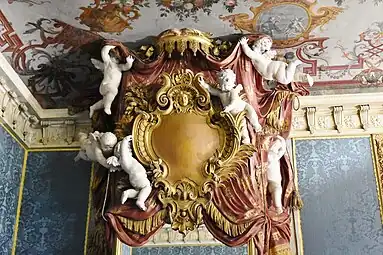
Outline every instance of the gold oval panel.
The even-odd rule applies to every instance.
[[[211,126],[207,122],[207,116],[203,116],[192,113],[181,113],[161,116],[161,122],[153,131],[151,139],[153,148],[155,152],[166,164],[170,170],[166,178],[170,183],[174,183],[180,180],[187,178],[198,185],[202,185],[206,179],[203,168],[208,159],[213,156],[216,150],[220,148],[220,140],[219,131]]]

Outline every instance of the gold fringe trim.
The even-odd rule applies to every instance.
[[[250,225],[250,223],[240,224],[241,225],[234,224],[227,220],[211,202],[207,207],[207,212],[212,219],[220,229],[224,231],[227,234],[233,237],[240,235],[245,232]]]
[[[153,216],[145,220],[139,221],[129,219],[119,216],[117,216],[126,229],[138,233],[142,235],[145,235],[150,232],[155,228],[163,224],[163,220],[165,216],[165,212],[164,209]]]
[[[270,255],[292,255],[292,252],[288,244],[284,244],[282,245],[278,245],[270,249],[269,252]]]
[[[291,205],[293,209],[298,209],[298,210],[302,209],[303,205],[303,200],[302,200],[300,195],[298,191],[296,190],[294,190],[292,194],[292,198]]]

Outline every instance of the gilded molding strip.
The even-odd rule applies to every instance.
[[[84,255],[87,255],[88,237],[89,231],[89,225],[91,217],[92,198],[92,187],[94,176],[94,167],[95,163],[92,163],[91,169],[91,173],[89,185],[88,202],[87,211],[86,226],[85,231],[84,250]]]
[[[122,252],[123,243],[117,238],[116,237],[115,248],[115,249],[113,253],[115,255],[124,255],[122,254],[123,250]],[[129,255],[132,253],[130,251],[130,254]]]
[[[371,144],[373,157],[374,167],[377,189],[377,195],[379,203],[380,208],[380,212],[381,222],[383,226],[383,135],[373,135],[371,138]]]
[[[12,250],[11,254],[14,255],[16,254],[17,238],[18,234],[20,217],[21,211],[21,207],[22,203],[24,186],[26,173],[26,169],[28,156],[28,151],[24,149],[24,155],[22,168],[20,182],[19,188],[18,203],[16,213],[15,223],[13,235],[13,241]]]
[[[296,249],[298,253],[297,255],[304,255],[304,245],[302,228],[300,210],[295,210],[292,216],[294,223],[294,227],[296,238],[296,245],[297,245]],[[298,171],[296,163],[296,139],[291,139],[292,143],[292,160],[294,171],[294,184],[295,182],[297,192],[299,193],[298,175]]]
[[[257,255],[257,251],[255,247],[254,239],[251,239],[248,244],[248,255]]]

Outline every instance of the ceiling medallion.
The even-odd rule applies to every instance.
[[[317,3],[317,1],[283,0],[261,0],[261,5],[257,7],[250,7],[250,11],[254,14],[252,18],[246,13],[241,13],[224,16],[223,14],[219,17],[224,21],[228,21],[237,30],[242,32],[257,33],[264,33],[270,35],[273,39],[273,47],[290,47],[298,45],[303,40],[309,38],[312,31],[317,28],[321,28],[331,20],[335,19],[337,15],[343,11],[343,8],[332,6],[321,7],[314,11],[313,8]]]

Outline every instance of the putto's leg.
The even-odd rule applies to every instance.
[[[103,100],[100,100],[91,106],[90,107],[89,118],[93,118],[92,117],[95,111],[103,108],[104,107],[104,103]]]
[[[295,73],[294,77],[294,81],[301,82],[306,82],[310,85],[308,86],[313,86],[314,82],[313,77],[312,78],[309,74],[301,73],[303,72],[298,72],[296,73]]]
[[[141,210],[146,211],[147,209],[145,205],[145,202],[146,200],[149,196],[152,190],[152,187],[149,185],[140,190],[140,191],[137,198],[136,204]]]
[[[268,184],[268,189],[271,194],[273,202],[277,212],[277,214],[279,214],[283,212],[282,201],[282,188],[281,183],[272,181],[269,181]]]
[[[247,127],[247,123],[246,118],[243,118],[241,122],[241,135],[242,143],[245,144],[250,144],[250,140],[249,133]]]
[[[290,83],[294,80],[294,76],[298,65],[302,64],[303,63],[299,60],[296,60],[291,62],[286,66],[288,67],[282,66],[281,65],[278,69],[276,76],[279,83],[286,85]]]
[[[250,104],[246,104],[245,109],[246,113],[246,117],[248,118],[250,123],[253,127],[256,132],[260,132],[262,130],[262,126],[259,123],[258,117],[257,114],[253,108]]]
[[[121,203],[123,204],[128,200],[126,199],[132,198],[136,198],[139,193],[140,192],[134,189],[130,189],[123,191],[123,192],[121,196]]]
[[[83,151],[79,151],[79,152],[74,159],[75,162],[79,161],[81,158],[81,152]]]
[[[104,112],[109,115],[111,115],[111,106],[117,94],[115,93],[109,92],[105,94],[103,98],[104,106]]]

